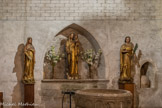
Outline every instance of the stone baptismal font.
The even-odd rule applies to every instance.
[[[75,102],[76,100],[76,108],[131,108],[132,102],[132,95],[129,91],[123,90],[119,90],[103,89],[88,89],[84,90],[81,90],[76,92],[76,96],[74,97],[76,97]]]

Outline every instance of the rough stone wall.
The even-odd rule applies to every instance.
[[[21,81],[23,70],[22,64],[23,62],[22,53],[23,47],[26,42],[27,37],[30,36],[33,38],[33,44],[36,50],[35,78],[36,79],[35,92],[35,102],[42,105],[42,108],[44,108],[44,103],[41,97],[41,81],[43,78],[43,66],[44,56],[47,49],[51,44],[53,37],[59,32],[66,27],[73,23],[78,24],[92,34],[99,44],[103,51],[103,54],[105,58],[105,65],[106,79],[110,79],[110,83],[108,85],[109,88],[117,88],[117,81],[119,77],[119,49],[121,45],[124,41],[124,36],[130,35],[133,43],[139,43],[139,49],[141,49],[143,54],[147,58],[152,60],[156,65],[157,70],[155,83],[155,87],[152,89],[145,89],[139,90],[140,96],[140,108],[149,108],[162,107],[161,99],[162,95],[162,79],[161,81],[162,73],[161,75],[162,67],[161,65],[162,61],[162,44],[161,46],[162,40],[162,1],[160,0],[0,0],[0,69],[0,91],[4,92],[4,102],[17,102],[23,100],[22,97],[23,91]]]
[[[39,20],[43,21],[64,20],[72,20],[70,21],[79,20],[101,20],[105,19],[124,20],[128,20],[149,19],[160,19],[162,18],[162,14],[161,9],[162,1],[160,0],[0,0],[0,19],[3,20],[15,20],[13,21],[26,20],[39,21]]]

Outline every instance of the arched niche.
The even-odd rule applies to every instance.
[[[102,49],[99,44],[96,40],[92,34],[82,27],[78,25],[73,23],[73,24],[70,25],[64,28],[55,35],[52,40],[53,40],[53,45],[54,43],[57,47],[59,43],[59,48],[55,48],[58,49],[60,49],[61,45],[65,44],[65,42],[68,36],[72,33],[78,34],[78,36],[84,50],[89,49],[93,49],[96,53],[99,49],[103,50]],[[100,79],[104,79],[105,77],[105,62],[103,54],[102,54],[101,58],[100,65],[98,68],[98,78]],[[46,69],[51,69],[51,67],[46,65],[44,65],[44,75],[44,79],[50,79],[53,77],[48,78],[46,77],[48,72],[49,73],[50,73],[49,70],[47,72]],[[63,78],[63,76],[59,78],[59,79]],[[45,64],[46,59],[45,61],[44,59],[44,64]],[[61,68],[63,67],[59,67],[57,68]],[[62,72],[63,74],[66,72]],[[87,66],[84,67],[88,68]],[[84,69],[83,69],[84,71],[86,70]],[[87,64],[82,64],[85,65]]]
[[[83,36],[90,42],[93,47],[95,51],[98,51],[98,49],[102,49],[101,48],[96,40],[92,34],[87,31],[87,30],[80,26],[74,23],[66,27],[56,34],[56,36],[62,35],[68,37],[70,34],[71,33],[81,34],[79,35]]]
[[[155,65],[152,61],[146,60],[142,62],[144,63],[141,64],[140,71],[140,88],[154,88],[155,84],[155,77],[156,69]]]

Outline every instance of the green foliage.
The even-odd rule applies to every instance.
[[[135,53],[138,47],[138,46],[137,42],[134,48],[133,53]]]

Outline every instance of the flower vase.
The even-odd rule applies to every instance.
[[[56,78],[55,77],[55,65],[52,65],[52,79]]]
[[[93,78],[92,77],[92,73],[91,66],[92,65],[88,64],[89,70],[89,79]]]

